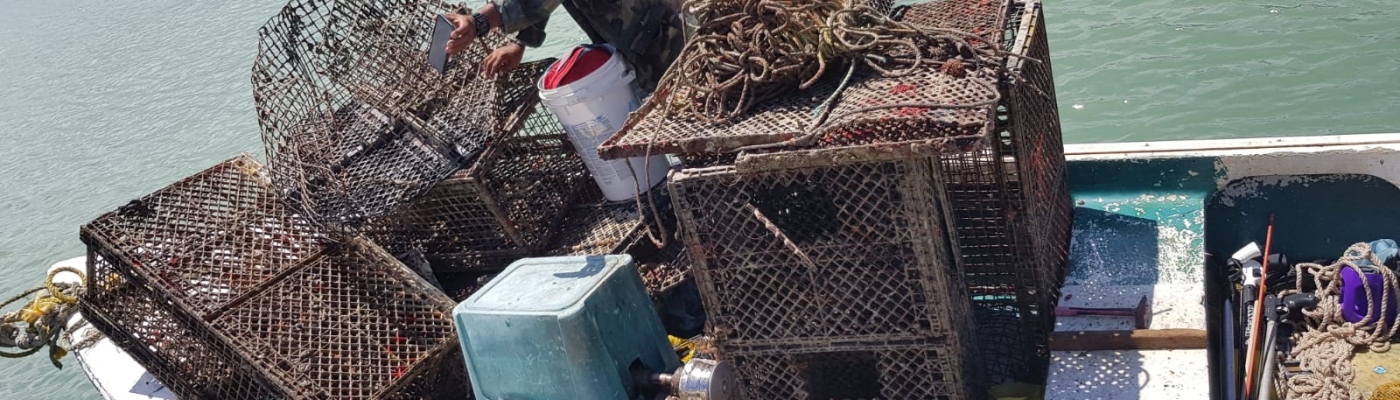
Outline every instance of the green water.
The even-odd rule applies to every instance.
[[[0,0],[0,277],[0,294],[9,294],[38,283],[47,264],[83,254],[77,235],[78,226],[103,212],[240,152],[262,152],[252,105],[249,71],[256,46],[256,30],[285,0],[204,1],[136,0]],[[1400,101],[1400,31],[1390,26],[1399,14],[1388,2],[1371,0],[1224,2],[1216,0],[1158,1],[1047,0],[1048,23],[1065,136],[1069,143],[1398,131],[1400,117],[1393,112]],[[90,399],[98,397],[70,357],[65,370],[57,371],[40,357],[24,360],[0,360],[0,399]],[[529,57],[555,56],[583,38],[565,15],[555,16],[548,48],[532,50]]]
[[[1250,1],[1188,0],[1159,1],[1047,0],[1047,23],[1065,136],[1068,142],[1131,141],[1297,135],[1395,132],[1400,118],[1395,112],[1400,102],[1400,32],[1393,25],[1399,13],[1390,1],[1364,0],[1300,1],[1296,0]]]

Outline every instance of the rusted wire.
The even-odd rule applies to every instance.
[[[863,0],[689,0],[685,7],[702,21],[670,74],[662,81],[663,95],[682,94],[672,98],[669,107],[675,116],[720,124],[743,116],[755,106],[796,89],[809,89],[831,70],[843,70],[842,66],[865,65],[885,76],[896,77],[913,73],[926,63],[941,67],[946,60],[954,60],[965,68],[1004,68],[1005,52],[969,43],[981,39],[975,34],[956,30],[915,25],[894,21],[882,10]],[[986,104],[966,105],[920,104],[926,108],[967,108]]]

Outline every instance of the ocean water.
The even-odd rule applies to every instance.
[[[0,0],[0,277],[0,297],[40,283],[45,266],[83,253],[77,227],[103,212],[241,152],[262,153],[248,79],[260,25],[284,4],[284,0],[207,0],[195,2],[164,0]],[[1382,0],[1227,2],[1212,0],[1046,0],[1048,26],[1065,139],[1071,143],[1266,136],[1388,132],[1400,130],[1400,31],[1390,26],[1400,12]],[[41,356],[22,360],[0,359],[0,399],[94,399],[98,397],[70,356],[61,372]],[[553,17],[548,46],[526,53],[531,58],[557,56],[584,38],[565,15]]]
[[[1100,142],[1395,132],[1400,129],[1400,116],[1395,112],[1400,104],[1400,31],[1391,27],[1400,12],[1387,0],[1284,0],[1250,1],[1180,0],[1046,0],[1047,25],[1065,138],[1070,142]]]

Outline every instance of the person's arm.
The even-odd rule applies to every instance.
[[[538,28],[542,34],[544,25],[548,20],[550,16],[561,4],[563,0],[488,0],[488,4],[477,11],[486,16],[491,22],[493,28],[499,28],[505,33],[510,34],[524,31],[528,29]]]
[[[521,45],[536,48],[542,45],[546,37],[546,33],[545,29],[547,25],[549,17],[546,15],[544,19],[516,33],[515,42]]]
[[[506,34],[521,33],[520,39],[524,44],[536,47],[543,43],[544,35],[544,28],[550,16],[561,4],[561,0],[492,0],[487,5],[477,10],[476,14],[481,15],[489,26],[481,31],[489,30],[493,28],[500,29]],[[476,39],[478,29],[478,21],[473,15],[451,14],[446,16],[456,27],[448,44],[448,54],[456,54]]]

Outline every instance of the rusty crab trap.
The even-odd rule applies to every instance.
[[[693,268],[720,357],[736,360],[749,398],[887,398],[892,399],[965,398],[975,394],[981,363],[970,323],[971,310],[943,231],[935,163],[926,158],[865,163],[794,166],[739,174],[733,166],[674,173],[671,186]],[[862,381],[859,385],[823,386],[835,375]],[[900,364],[904,357],[925,360],[914,364]],[[969,367],[967,373],[947,369]]]
[[[260,29],[259,51],[252,73],[254,96],[274,187],[294,206],[330,228],[356,228],[368,218],[385,215],[432,189],[434,185],[478,158],[488,144],[519,129],[538,101],[534,84],[548,61],[494,79],[480,78],[477,68],[490,47],[508,39],[495,33],[476,42],[441,74],[426,62],[435,14],[455,11],[438,1],[340,0],[293,0]]]
[[[654,301],[662,298],[689,279],[689,258],[671,236],[676,230],[676,223],[668,192],[664,184],[651,189],[652,202],[643,192],[640,210],[634,201],[606,202],[596,185],[586,185],[589,189],[584,200],[571,207],[560,232],[545,254],[552,256],[569,256],[611,254],[630,254],[636,261],[647,292]]]
[[[1048,340],[1068,246],[1072,207],[1063,176],[1064,157],[1042,15],[1037,1],[946,0],[895,8],[904,23],[974,33],[971,45],[998,53],[1003,67],[955,69],[931,65],[904,76],[885,76],[869,71],[854,74],[842,89],[842,77],[829,74],[811,88],[754,106],[752,113],[721,123],[663,118],[671,104],[653,98],[599,151],[606,159],[668,152],[680,155],[688,164],[669,178],[673,199],[710,321],[721,335],[718,353],[743,360],[757,346],[777,346],[793,352],[864,351],[859,343],[941,339],[946,347],[972,346],[978,351],[944,352],[965,355],[984,367],[977,383],[1044,382],[1049,361]],[[928,256],[946,241],[948,258]],[[829,101],[827,119],[813,119]],[[969,339],[974,324],[980,346]],[[935,302],[950,304],[947,309],[929,308]],[[796,374],[792,368],[772,374]]]
[[[591,184],[591,178],[554,115],[540,106],[513,135],[493,142],[474,163],[433,186],[428,192],[387,215],[370,219],[363,229],[366,235],[396,255],[412,252],[421,253],[441,279],[471,286],[477,276],[498,272],[520,258],[545,252],[554,238],[561,230],[561,222]],[[445,285],[444,289],[454,293],[469,288]]]
[[[471,394],[449,312],[455,303],[373,243],[361,238],[333,240],[316,224],[287,208],[274,192],[263,169],[250,157],[244,156],[223,163],[132,202],[83,226],[80,236],[88,248],[88,278],[82,304],[85,317],[181,398],[254,399],[389,399],[458,398]]]
[[[872,344],[858,350],[841,349],[833,351],[756,349],[731,358],[738,366],[737,374],[743,382],[744,390],[741,398],[756,399],[879,399],[946,400],[981,397],[967,383],[974,380],[977,372],[974,365],[959,362],[969,357],[962,348],[935,341],[915,341]]]

